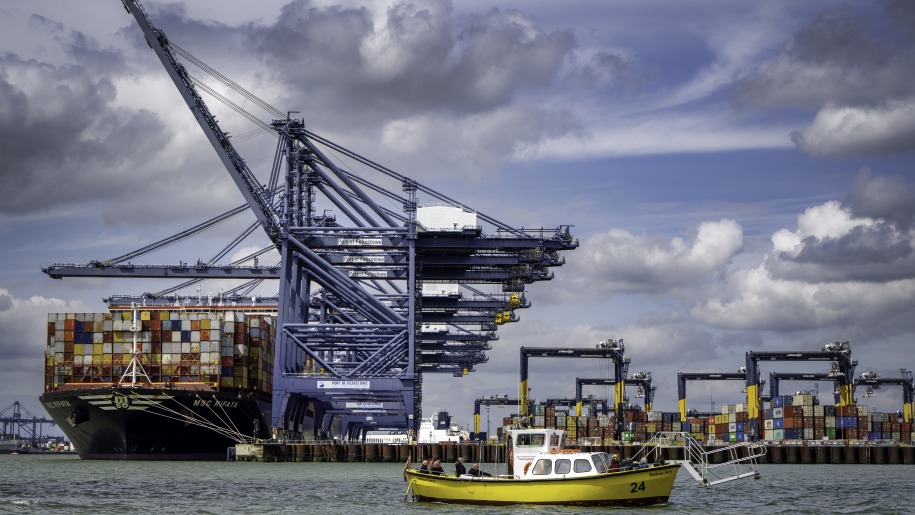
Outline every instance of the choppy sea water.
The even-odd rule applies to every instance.
[[[244,513],[281,513],[374,515],[405,514],[587,514],[614,511],[621,513],[729,513],[813,514],[845,513],[915,514],[915,465],[761,465],[762,479],[745,479],[708,488],[700,487],[686,471],[680,470],[669,504],[636,510],[629,509],[519,506],[503,507],[478,507],[404,502],[406,488],[400,463],[299,463],[82,461],[77,456],[20,455],[0,455],[0,513],[121,514],[193,513],[200,514]]]

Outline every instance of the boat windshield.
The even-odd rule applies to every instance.
[[[592,457],[596,470],[601,471],[605,471],[609,470],[610,466],[610,457],[604,453],[593,453]]]
[[[538,434],[519,434],[517,438],[517,447],[543,447],[545,439],[545,434]]]

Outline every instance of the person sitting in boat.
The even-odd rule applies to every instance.
[[[608,470],[608,472],[616,472],[620,470],[620,463],[617,454],[613,454],[611,458],[610,466]]]
[[[478,477],[487,477],[492,475],[480,470],[478,463],[474,463],[470,470],[468,472],[471,476]]]
[[[445,475],[445,471],[441,465],[441,460],[435,459],[431,467],[429,468],[429,472],[434,475]]]
[[[467,473],[466,469],[463,463],[464,459],[462,457],[458,457],[456,462],[455,465],[455,476],[459,476],[463,475]]]
[[[430,472],[429,467],[429,461],[428,459],[424,459],[419,469],[419,472],[425,473],[429,473]]]

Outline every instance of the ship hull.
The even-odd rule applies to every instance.
[[[493,477],[476,478],[432,475],[412,469],[404,470],[409,479],[408,494],[412,491],[415,501],[483,505],[537,504],[544,505],[592,506],[643,506],[666,503],[670,495],[680,464],[671,464],[642,469],[578,477],[539,479],[524,479]]]
[[[256,399],[225,392],[171,388],[131,388],[101,387],[48,392],[40,397],[41,403],[69,440],[81,458],[101,460],[226,460],[227,449],[239,442],[270,438],[270,404]]]

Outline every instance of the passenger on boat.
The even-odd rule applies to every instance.
[[[445,475],[445,471],[441,465],[441,460],[436,459],[433,463],[429,470],[430,473],[434,475]]]
[[[611,458],[610,468],[609,466],[608,472],[615,472],[620,470],[620,463],[617,454],[613,454]]]
[[[429,460],[425,459],[424,459],[419,469],[419,472],[425,473],[429,473]]]
[[[472,467],[468,472],[471,476],[478,477],[487,477],[492,475],[480,470],[478,463],[474,463]]]
[[[455,474],[456,476],[460,476],[466,474],[466,468],[463,463],[464,460],[463,457],[458,457],[456,462],[455,465]]]

